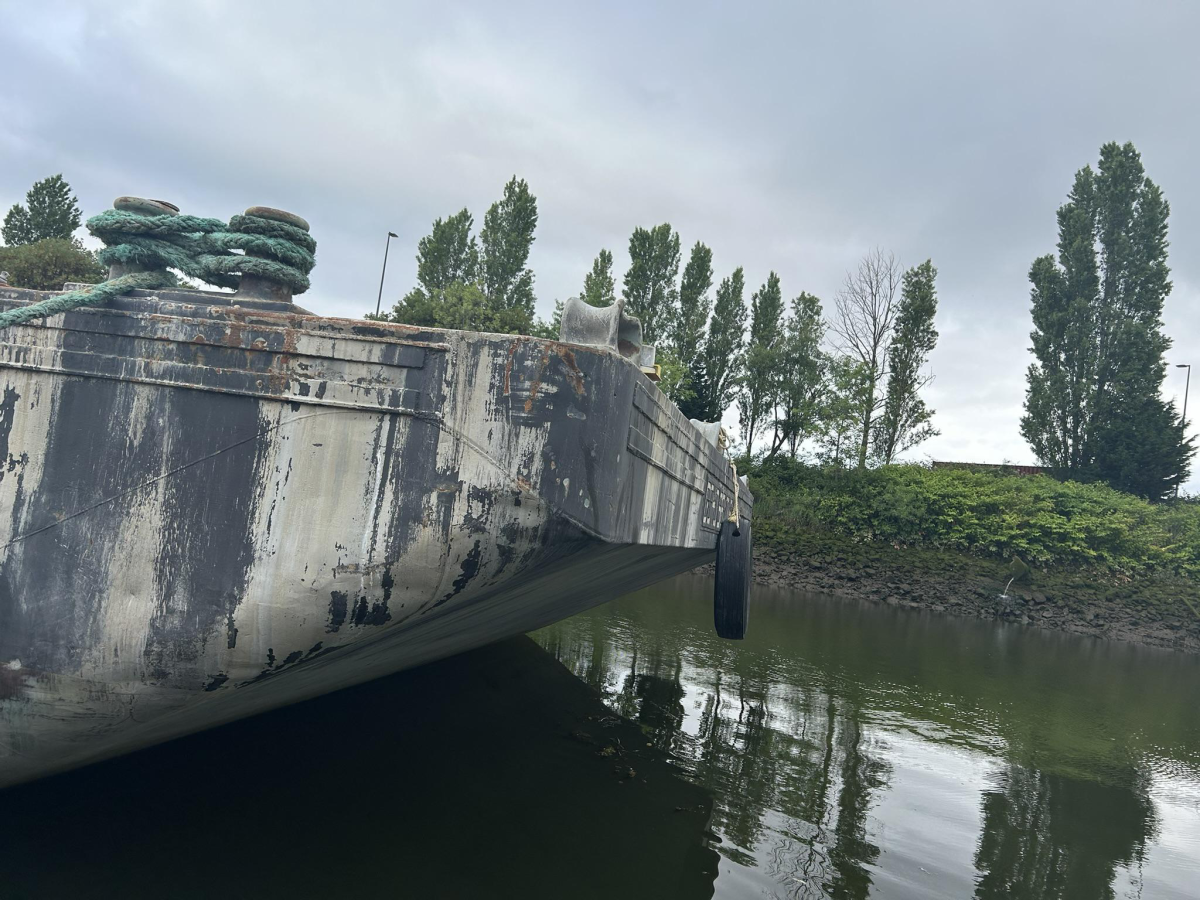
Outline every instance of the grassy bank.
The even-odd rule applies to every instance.
[[[900,465],[864,471],[816,468],[782,459],[756,468],[749,477],[756,500],[755,517],[756,539],[778,547],[807,542],[815,535],[914,550],[948,551],[994,562],[1010,562],[1015,555],[1036,570],[1051,572],[1091,572],[1114,576],[1161,576],[1192,579],[1200,577],[1200,502],[1186,501],[1155,505],[1099,484],[1062,483],[1047,476],[1019,477],[1001,473]]]
[[[1043,476],[1025,478],[997,473],[901,466],[863,472],[819,469],[785,461],[757,468],[750,476],[755,498],[755,583],[1017,623],[1200,653],[1200,504],[1193,502],[1153,505],[1099,485],[1064,484]],[[1018,580],[1005,592],[1012,575]]]

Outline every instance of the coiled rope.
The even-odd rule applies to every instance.
[[[209,276],[199,276],[212,283],[211,277],[226,276],[233,273],[250,274],[285,284],[296,294],[304,293],[311,286],[307,275],[315,265],[316,240],[306,231],[294,225],[262,217],[242,214],[230,218],[228,229],[208,236],[213,244],[226,252],[222,255],[208,255],[201,258]],[[244,256],[228,253],[232,250],[241,250],[253,255]]]
[[[81,307],[102,305],[134,289],[153,289],[178,285],[178,279],[167,269],[174,269],[212,285],[237,289],[242,274],[250,274],[286,285],[295,295],[305,292],[310,286],[308,275],[315,264],[316,241],[300,227],[254,215],[234,215],[227,224],[221,220],[187,215],[146,215],[115,209],[105,211],[87,220],[87,229],[107,245],[97,255],[102,265],[134,265],[153,270],[126,274],[86,288],[61,294],[31,305],[0,312],[0,329]]]
[[[86,221],[88,230],[108,245],[96,255],[103,265],[136,265],[156,270],[177,269],[187,275],[221,287],[232,288],[237,286],[238,280],[217,272],[210,272],[210,257],[227,252],[216,243],[216,234],[227,229],[222,220],[185,215],[146,215],[114,209],[102,212]]]

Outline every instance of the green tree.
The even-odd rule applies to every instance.
[[[0,236],[8,246],[12,247],[30,244],[35,240],[33,228],[27,208],[15,203],[9,210],[5,217],[3,225],[0,229]]]
[[[1092,452],[1085,446],[1094,399],[1096,356],[1093,319],[1099,296],[1099,275],[1095,244],[1095,177],[1089,165],[1078,172],[1067,202],[1058,212],[1060,268],[1050,254],[1034,261],[1030,272],[1033,325],[1032,349],[1037,361],[1027,372],[1026,412],[1020,428],[1041,462],[1062,472],[1080,474],[1091,463]]]
[[[1187,478],[1194,449],[1173,406],[1161,399],[1160,388],[1167,370],[1163,355],[1171,343],[1162,330],[1162,308],[1171,288],[1167,258],[1168,205],[1159,188],[1148,178],[1134,145],[1111,143],[1102,146],[1097,171],[1087,165],[1077,173],[1066,204],[1058,210],[1058,259],[1048,255],[1037,259],[1031,268],[1034,363],[1027,372],[1026,408],[1020,430],[1041,461],[1063,475],[1082,480],[1102,479],[1121,489],[1156,500],[1168,496]]]
[[[418,243],[417,264],[417,279],[422,289],[431,297],[457,283],[467,284],[475,282],[479,272],[479,253],[476,239],[472,234],[473,218],[465,207],[455,215],[435,220],[430,234],[422,238]]]
[[[797,458],[800,446],[815,430],[822,397],[826,388],[826,358],[820,349],[825,333],[821,303],[816,296],[803,292],[792,301],[790,313],[786,319],[775,378],[773,435],[767,457],[772,458],[786,446],[791,456]]]
[[[693,247],[682,275],[679,292],[679,310],[674,329],[673,340],[675,354],[689,371],[701,352],[711,304],[709,293],[713,281],[712,250],[698,241]]]
[[[594,261],[591,271],[586,275],[581,298],[591,306],[602,307],[611,305],[615,300],[615,284],[612,272],[613,264],[613,254],[606,249],[601,249]]]
[[[553,340],[558,340],[561,332],[561,321],[565,303],[561,300],[555,300],[552,316],[548,323],[543,323],[543,332],[540,336]]]
[[[734,401],[744,368],[745,329],[747,312],[744,302],[744,277],[742,268],[738,267],[731,275],[723,279],[717,288],[713,311],[702,353],[688,376],[696,397],[682,410],[691,417],[707,421],[719,421]]]
[[[677,401],[680,410],[686,417],[704,421],[715,421],[720,417],[709,414],[709,405],[705,358],[702,345],[699,352],[694,355],[690,363],[685,367],[683,377],[687,386],[687,396]]]
[[[494,310],[522,313],[525,319],[532,324],[535,304],[533,285],[534,275],[527,265],[538,219],[537,204],[525,181],[514,176],[505,186],[503,198],[492,205],[485,215],[480,237],[481,248],[482,288]],[[521,315],[509,317],[519,319]]]
[[[694,400],[694,394],[688,380],[688,370],[675,354],[670,347],[662,347],[657,349],[656,360],[660,370],[660,380],[657,385],[665,394],[683,410]]]
[[[502,330],[497,323],[496,311],[482,291],[477,283],[464,283],[460,281],[454,281],[436,295],[439,301],[436,305],[432,305],[433,325],[439,328],[493,332]]]
[[[921,371],[936,343],[938,334],[934,326],[937,303],[935,283],[937,272],[930,259],[906,271],[892,338],[888,351],[889,371],[885,397],[874,440],[876,455],[885,464],[892,463],[896,455],[937,434],[930,421],[934,411],[929,409],[920,395],[920,391],[932,381],[932,375]]]
[[[70,240],[81,222],[81,211],[78,205],[78,198],[72,195],[70,186],[60,174],[37,181],[26,194],[26,205],[14,204],[7,213],[1,232],[5,243],[11,247],[34,243],[48,239],[59,239]]]
[[[383,314],[380,318],[385,321],[390,321],[422,327],[437,327],[438,307],[444,300],[444,292],[440,292],[435,296],[431,296],[419,287],[415,287],[397,302],[391,311]]]
[[[638,318],[642,324],[644,342],[657,345],[667,337],[677,314],[678,290],[676,283],[680,264],[680,239],[667,222],[650,229],[636,228],[629,241],[630,266],[624,277],[624,292],[628,312]]]
[[[861,365],[861,374],[865,381],[856,385],[854,396],[858,405],[858,424],[856,431],[859,437],[858,468],[866,466],[874,416],[883,404],[880,388],[887,373],[887,359],[897,308],[896,294],[900,283],[900,268],[894,256],[875,248],[864,257],[855,271],[847,273],[843,287],[836,296],[836,313],[831,327],[838,339],[839,351]]]
[[[1193,445],[1185,432],[1186,424],[1172,406],[1155,397],[1152,402],[1137,404],[1125,402],[1113,403],[1096,431],[1098,452],[1093,474],[1096,478],[1128,493],[1153,500],[1161,500],[1173,496],[1176,487],[1188,476]]]
[[[62,238],[48,238],[33,243],[10,247],[0,247],[0,271],[8,271],[10,285],[37,290],[61,290],[66,282],[97,283],[106,279],[106,269],[97,262],[93,254],[76,246],[71,240]]]
[[[850,462],[856,462],[860,446],[861,413],[872,390],[869,368],[851,356],[842,354],[826,357],[826,370],[827,385],[821,395],[816,412],[816,458],[821,464],[847,467]]]
[[[745,365],[745,371],[738,401],[740,422],[748,453],[752,454],[756,432],[774,407],[778,380],[777,374],[783,341],[782,315],[784,306],[779,276],[771,271],[765,284],[751,296],[750,333]]]
[[[420,239],[416,258],[418,284],[396,306],[388,318],[394,321],[426,327],[455,327],[443,323],[461,320],[465,309],[479,310],[479,305],[461,289],[468,285],[475,285],[479,274],[479,254],[475,238],[471,233],[473,218],[466,208],[445,219],[439,218],[434,221],[430,234]],[[449,302],[453,310],[440,309]]]
[[[537,219],[536,201],[523,180],[513,179],[505,186],[503,199],[492,205],[485,216],[479,244],[471,233],[474,220],[466,208],[445,219],[435,220],[430,234],[420,240],[417,255],[418,285],[406,294],[384,319],[413,325],[501,333],[548,335],[552,325],[534,319],[533,273],[526,267]]]

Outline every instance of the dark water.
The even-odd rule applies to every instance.
[[[639,722],[651,742],[670,753],[715,799],[714,829],[721,838],[716,897],[1059,898],[1197,898],[1200,889],[1200,657],[934,615],[756,588],[749,639],[742,643],[721,642],[712,633],[708,580],[687,576],[539,632],[534,638],[601,694],[612,709]]]
[[[96,766],[0,793],[0,900],[55,898],[655,898],[763,897],[1196,898],[1200,891],[1200,658],[1079,639],[1026,629],[757,589],[747,641],[723,643],[712,634],[709,580],[689,575],[539,632],[533,638],[511,641]]]
[[[520,638],[128,756],[0,793],[0,900],[56,898],[186,900],[272,900],[276,898],[710,898],[719,857],[704,842],[713,801],[701,787],[679,779],[634,726],[617,720],[587,687],[526,638]],[[603,755],[607,745],[618,742],[639,754]]]

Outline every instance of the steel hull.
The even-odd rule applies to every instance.
[[[441,331],[310,316],[272,304],[238,305],[235,296],[170,291],[135,294],[110,309],[77,311],[0,334],[0,787],[77,766],[347,686],[541,626],[713,559],[718,522],[734,501],[728,464],[631,363],[610,351],[517,337]],[[0,288],[0,309],[37,300],[35,293]],[[750,498],[743,488],[741,515],[750,516]]]

